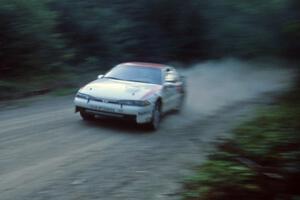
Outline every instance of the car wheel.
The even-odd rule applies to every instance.
[[[161,119],[161,104],[158,102],[157,102],[153,110],[152,117],[152,119],[149,125],[151,130],[157,130],[159,127]]]
[[[83,120],[88,121],[90,121],[94,119],[94,116],[90,114],[85,112],[86,111],[80,111],[80,116],[81,116]]]

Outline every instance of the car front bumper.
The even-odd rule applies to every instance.
[[[91,100],[75,97],[74,101],[75,107],[75,112],[82,111],[98,116],[103,116],[122,119],[127,119],[132,120],[139,124],[147,123],[151,121],[152,117],[153,105],[145,106],[146,107],[134,106],[124,105],[111,103],[107,103]]]

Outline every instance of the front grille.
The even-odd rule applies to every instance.
[[[103,100],[98,98],[92,97],[90,95],[89,100],[92,100],[98,102],[103,102]]]
[[[101,98],[100,98],[89,96],[89,100],[95,101],[98,102],[108,103],[113,104],[118,104],[120,103],[116,100],[112,100]]]
[[[91,113],[97,115],[108,117],[123,119],[128,120],[134,121],[136,120],[136,116],[135,115],[131,115],[118,113],[108,112],[104,111],[100,111],[89,109],[85,109],[85,112]]]

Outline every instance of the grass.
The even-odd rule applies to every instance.
[[[28,78],[26,77],[11,79],[4,80],[0,80],[0,91],[1,89],[0,97],[0,101],[4,101],[29,97],[33,96],[40,95],[48,94],[56,96],[63,96],[71,94],[76,92],[79,87],[92,80],[96,78],[99,72],[89,71],[89,72],[82,74],[73,73],[67,72],[56,74],[52,74],[36,75],[38,76]]]
[[[79,88],[89,82],[96,79],[99,74],[105,74],[107,70],[100,68],[90,68],[92,69],[78,70],[69,71],[71,70],[65,70],[61,72],[41,74],[33,74],[29,77],[15,77],[15,79],[9,78],[11,79],[0,80],[0,102],[4,102],[9,103],[9,100],[20,99],[35,96],[48,94],[54,96],[64,96],[77,93],[76,92]]]
[[[222,142],[215,151],[211,153],[208,160],[198,168],[195,175],[186,179],[184,186],[184,191],[181,197],[186,200],[236,200],[251,200],[255,199],[262,200],[274,199],[278,200],[283,199],[300,199],[300,193],[299,187],[300,183],[300,89],[299,84],[293,90],[279,98],[275,106],[258,111],[257,117],[237,127],[233,132],[233,137]]]
[[[78,89],[77,87],[67,87],[63,88],[60,88],[55,90],[51,92],[50,91],[50,95],[57,96],[64,96],[68,95],[75,94]]]

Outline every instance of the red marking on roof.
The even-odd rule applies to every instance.
[[[162,68],[167,67],[167,65],[156,63],[139,62],[138,62],[126,62],[128,63],[123,63],[119,65],[130,65],[134,66],[147,67]]]

